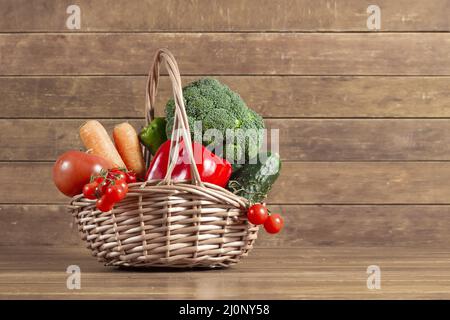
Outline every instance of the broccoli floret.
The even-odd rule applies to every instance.
[[[218,145],[211,143],[216,139],[211,137],[204,137],[200,142],[220,156],[225,158],[232,163],[243,162],[256,156],[262,144],[263,135],[260,129],[264,129],[264,123],[262,117],[254,111],[249,109],[241,97],[227,86],[212,78],[204,78],[191,83],[183,88],[186,111],[192,136],[194,131],[194,125],[196,121],[202,121],[202,137],[207,129],[216,129],[222,134],[223,140],[223,150],[215,148]],[[170,138],[173,126],[174,109],[175,105],[172,98],[166,105],[167,134]],[[231,139],[233,135],[235,139]]]

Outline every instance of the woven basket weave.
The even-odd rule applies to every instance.
[[[96,209],[94,200],[89,200],[80,195],[74,197],[71,202],[69,208],[76,221],[80,234],[99,261],[107,265],[141,267],[225,267],[236,263],[251,250],[259,228],[247,222],[246,215],[247,200],[237,196],[225,189],[215,185],[202,182],[194,162],[189,128],[183,98],[181,80],[177,64],[172,54],[167,49],[162,49],[157,52],[148,78],[146,94],[146,122],[149,123],[152,119],[159,78],[160,63],[164,61],[172,84],[176,110],[171,141],[171,158],[165,179],[131,184],[126,198],[115,205],[111,212],[101,212]],[[192,181],[171,181],[171,174],[176,164],[181,137],[186,141],[185,145],[190,156]],[[145,156],[147,163],[151,160],[147,150]]]

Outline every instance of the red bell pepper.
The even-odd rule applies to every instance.
[[[226,160],[219,157],[200,144],[195,142],[193,144],[195,162],[202,181],[211,183],[223,187],[227,184],[232,172],[231,164]],[[151,162],[146,177],[146,181],[154,179],[163,179],[166,175],[169,162],[170,146],[171,141],[167,139],[159,148]],[[176,165],[172,173],[172,177],[173,181],[186,180],[190,180],[191,176],[189,156],[183,140],[179,145],[179,157]]]

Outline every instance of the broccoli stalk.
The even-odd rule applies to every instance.
[[[262,129],[264,129],[264,123],[262,117],[248,107],[239,95],[233,91],[227,86],[212,78],[204,78],[189,84],[183,88],[183,92],[186,110],[192,135],[194,130],[194,125],[196,121],[201,121],[202,125],[202,138],[206,130],[211,129],[217,129],[222,134],[223,140],[216,144],[212,144],[212,140],[203,138],[202,141],[198,141],[220,156],[227,159],[236,168],[238,163],[242,163],[256,156],[261,146],[263,137]],[[172,98],[166,105],[166,116],[167,124],[166,128],[167,136],[170,137],[173,125],[174,110],[175,106]],[[223,149],[221,155],[219,150],[214,148],[220,143],[222,143]]]

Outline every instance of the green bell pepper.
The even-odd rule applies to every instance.
[[[165,118],[154,118],[147,126],[142,129],[139,135],[139,138],[142,144],[150,151],[152,155],[155,155],[160,145],[164,143],[167,139],[166,132],[166,122]]]

